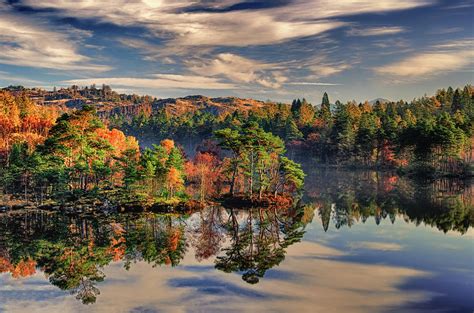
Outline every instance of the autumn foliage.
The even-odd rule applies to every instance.
[[[194,158],[186,163],[186,174],[190,184],[189,189],[191,193],[197,194],[200,201],[204,201],[206,198],[218,195],[223,187],[222,161],[214,154],[209,152],[198,152]]]
[[[18,278],[27,277],[36,274],[36,261],[29,258],[20,261],[16,264],[12,264],[7,258],[0,257],[0,273],[10,272],[13,278]]]
[[[57,109],[51,107],[36,105],[25,95],[15,96],[6,91],[0,91],[0,162],[8,162],[11,149],[14,144],[22,143],[26,143],[31,150],[38,144],[44,142],[59,113]]]

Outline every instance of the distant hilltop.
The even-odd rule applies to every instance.
[[[374,99],[370,101],[369,100],[369,104],[374,105],[378,102],[382,104],[385,103],[389,103],[393,101],[383,98],[377,98],[375,99]]]
[[[93,85],[82,87],[75,85],[47,90],[40,88],[28,88],[21,86],[10,86],[0,89],[16,95],[25,95],[37,104],[56,107],[61,111],[80,108],[85,105],[90,105],[96,108],[99,115],[104,118],[121,115],[127,118],[143,114],[149,116],[157,111],[164,112],[169,116],[178,116],[198,112],[222,117],[237,112],[247,115],[250,111],[260,115],[263,111],[272,113],[287,111],[292,107],[305,103],[311,106],[305,99],[296,99],[291,103],[283,103],[235,97],[209,97],[202,95],[192,95],[184,97],[160,99],[149,95],[126,94],[116,92],[109,86],[104,84],[100,86]],[[438,90],[436,96],[443,105],[444,94],[451,94],[455,91],[451,87],[447,89]],[[383,97],[364,102],[372,106],[378,102],[382,104],[395,103]],[[340,102],[336,101],[331,104],[327,98],[331,111],[335,112]],[[313,103],[313,107],[321,108],[321,103]],[[473,86],[467,85],[468,89],[472,91]],[[362,103],[351,102],[357,105],[362,105]]]
[[[104,85],[99,87],[93,85],[85,87],[72,86],[67,88],[53,89],[52,91],[36,88],[26,88],[22,86],[10,86],[2,89],[15,94],[25,94],[32,100],[40,105],[53,106],[57,107],[64,111],[71,109],[79,108],[85,105],[91,105],[95,107],[100,115],[104,117],[115,115],[136,115],[142,113],[148,114],[156,110],[164,109],[167,114],[176,116],[197,111],[206,112],[217,116],[226,115],[238,111],[243,113],[247,113],[252,110],[256,110],[261,109],[270,104],[276,105],[275,103],[262,101],[253,99],[247,99],[235,97],[217,97],[213,98],[201,95],[193,95],[184,97],[159,99],[155,97],[147,96],[141,96],[134,94],[120,94],[110,88],[110,86]]]
[[[148,95],[126,94],[120,94],[107,85],[98,86],[94,85],[84,87],[80,87],[75,85],[64,88],[55,88],[52,90],[47,90],[39,88],[27,88],[20,85],[18,86],[9,86],[2,89],[10,92],[14,94],[26,94],[30,99],[39,104],[58,107],[63,110],[79,108],[86,104],[94,106],[100,114],[108,115],[118,113],[136,113],[142,110],[147,110],[166,109],[167,113],[173,115],[178,115],[199,110],[213,114],[218,115],[229,113],[236,111],[247,113],[252,110],[257,110],[262,108],[269,104],[277,105],[277,103],[246,98],[232,97],[209,97],[202,95],[192,95],[184,97],[159,99]],[[378,101],[381,103],[387,103],[392,101],[382,98],[378,98],[369,102],[372,106]],[[332,103],[331,108],[335,109],[336,105]],[[320,103],[314,105],[319,107]]]

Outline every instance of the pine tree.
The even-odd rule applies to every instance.
[[[287,141],[298,140],[302,138],[303,136],[302,132],[298,129],[298,127],[293,119],[289,118],[287,121],[285,129],[285,137]]]
[[[323,96],[322,101],[321,108],[325,108],[329,110],[330,110],[330,104],[328,94],[325,92]]]
[[[462,97],[461,93],[459,89],[456,89],[453,95],[452,101],[451,110],[453,113],[460,109],[460,112],[463,108]]]

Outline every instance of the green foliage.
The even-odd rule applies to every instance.
[[[301,167],[301,165],[291,160],[286,157],[280,157],[280,170],[284,178],[285,184],[292,185],[295,190],[299,190],[303,187],[304,183],[304,179],[305,175]]]
[[[369,167],[399,167],[423,160],[426,164],[431,163],[438,171],[458,173],[470,162],[471,143],[474,117],[474,88],[468,85],[461,89],[450,88],[438,90],[435,96],[418,98],[412,101],[384,102],[377,101],[372,107],[368,102],[358,104],[351,102],[344,104],[338,101],[331,105],[328,94],[324,93],[319,111],[304,99],[295,99],[291,105],[279,104],[267,104],[262,108],[255,108],[247,112],[239,110],[227,115],[211,114],[204,110],[179,116],[167,115],[164,110],[159,110],[151,115],[149,122],[139,128],[140,132],[152,131],[159,134],[159,138],[175,138],[183,143],[209,138],[216,129],[217,135],[230,141],[221,145],[234,153],[240,152],[228,145],[237,130],[247,123],[256,123],[264,130],[284,139],[290,153],[302,153],[305,157],[309,155],[323,163],[343,165],[361,165]],[[139,133],[137,128],[124,126],[128,131]],[[228,129],[226,134],[219,131]],[[442,127],[435,126],[442,122]]]
[[[272,192],[276,194],[281,191],[285,191],[291,185],[292,191],[302,189],[303,182],[297,179],[302,175],[304,175],[298,165],[283,156],[285,150],[283,141],[278,137],[266,132],[255,122],[250,122],[239,128],[232,129],[228,128],[221,130],[215,132],[215,136],[218,140],[221,147],[232,152],[231,156],[228,160],[230,177],[229,181],[230,189],[230,193],[234,194],[236,187],[236,181],[239,176],[244,180],[244,185],[239,188],[250,196],[257,192],[260,199],[264,193]],[[298,168],[301,172],[301,175],[297,170]]]

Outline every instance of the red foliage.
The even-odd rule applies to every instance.
[[[199,198],[202,202],[207,197],[217,194],[222,187],[222,183],[223,179],[221,169],[221,162],[216,155],[208,152],[198,152],[193,160],[186,163],[186,174],[189,181],[196,190],[194,191],[199,194]]]
[[[382,164],[387,165],[395,165],[397,164],[397,160],[395,156],[395,153],[391,144],[386,140],[384,142],[381,150]]]
[[[395,187],[395,186],[398,181],[398,176],[394,176],[396,175],[392,176],[391,176],[383,180],[383,188],[385,192],[388,192],[392,191]]]

